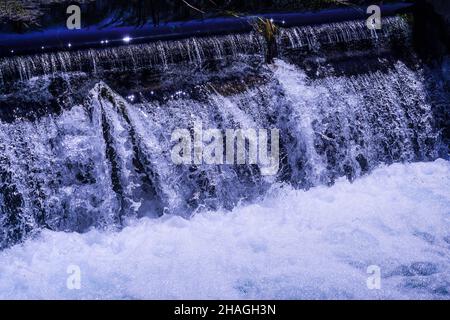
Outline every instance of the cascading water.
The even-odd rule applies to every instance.
[[[379,164],[403,161],[432,160],[448,154],[434,114],[449,100],[432,71],[414,58],[398,58],[395,46],[402,40],[408,53],[409,26],[401,17],[385,18],[382,31],[370,31],[359,21],[281,30],[277,40],[282,54],[271,66],[263,64],[264,38],[257,34],[234,35],[114,48],[7,58],[0,61],[0,81],[3,85],[0,91],[0,248],[15,243],[40,228],[83,232],[91,227],[112,228],[121,227],[127,218],[171,214],[187,217],[202,209],[231,209],[240,202],[258,199],[276,182],[288,183],[299,188],[308,188],[321,184],[332,184],[337,177],[346,176],[351,180],[369,171]],[[171,159],[171,133],[178,128],[191,128],[195,122],[201,122],[204,128],[278,128],[280,132],[280,167],[276,176],[263,176],[258,165],[175,165]],[[364,57],[365,64],[357,63]]]

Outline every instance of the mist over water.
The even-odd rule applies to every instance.
[[[264,42],[258,34],[235,35],[85,51],[69,52],[3,59],[0,63],[0,151],[0,248],[9,246],[42,229],[84,232],[93,227],[113,230],[122,228],[128,218],[169,214],[187,218],[201,211],[230,210],[243,203],[253,203],[261,199],[275,183],[285,183],[299,189],[332,184],[341,176],[353,181],[383,163],[429,161],[448,156],[436,115],[449,100],[437,71],[422,64],[408,45],[409,27],[401,18],[388,18],[381,32],[369,31],[361,21],[282,30],[279,37],[280,57],[271,65],[263,64]],[[280,130],[280,168],[276,176],[263,176],[257,165],[218,166],[212,165],[175,165],[170,158],[172,132],[179,128],[191,128],[196,121],[201,121],[205,129],[276,128]],[[400,43],[408,53],[403,58],[397,54]]]

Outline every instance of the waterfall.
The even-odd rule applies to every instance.
[[[428,86],[432,72],[417,60],[399,59],[393,53],[386,57],[372,50],[368,59],[373,62],[355,73],[346,64],[361,52],[352,46],[358,42],[372,48],[382,41],[388,43],[395,37],[408,38],[409,26],[400,18],[385,18],[383,31],[370,31],[359,21],[280,30],[278,42],[283,54],[271,65],[263,64],[264,39],[256,33],[184,40],[105,49],[55,53],[3,59],[0,63],[0,78],[5,84],[0,91],[0,247],[8,246],[43,228],[58,230],[84,232],[90,228],[120,228],[128,218],[174,214],[188,217],[203,209],[231,209],[241,202],[258,200],[275,183],[285,183],[305,189],[322,184],[331,185],[337,177],[345,176],[352,180],[368,172],[381,163],[433,160],[445,154],[440,130],[434,118],[436,101],[449,98],[441,91],[430,93]],[[177,165],[171,159],[171,135],[178,127],[191,129],[197,121],[206,129],[260,128],[280,130],[280,168],[275,176],[263,176],[258,165]],[[324,46],[348,45],[346,61],[328,61]],[[310,57],[315,65],[313,72],[298,60],[299,50],[315,51]],[[119,79],[123,73],[151,77],[150,84]],[[129,99],[126,92],[132,92],[136,99]],[[340,64],[349,72],[338,72]]]

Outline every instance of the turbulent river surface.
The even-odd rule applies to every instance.
[[[449,174],[448,161],[448,151],[449,61],[430,66],[421,62],[410,45],[411,28],[402,17],[384,18],[381,31],[367,30],[364,22],[356,21],[280,30],[277,36],[279,56],[271,65],[264,62],[265,40],[256,33],[165,42],[105,49],[54,53],[0,60],[0,246],[1,297],[70,297],[177,297],[283,298],[428,297],[449,297]],[[173,131],[182,128],[191,129],[199,121],[205,129],[278,129],[280,133],[279,169],[274,176],[263,175],[257,164],[232,165],[174,164],[171,157]],[[52,248],[67,255],[91,273],[89,290],[80,295],[64,291],[65,281],[46,291],[35,289],[46,287],[42,279],[28,283],[23,280],[45,272],[65,272],[66,259],[60,257],[53,268],[45,269]],[[378,263],[386,271],[389,290],[367,292],[365,266]],[[133,259],[119,271],[108,265],[139,255],[139,243],[146,243],[143,250],[156,260]],[[244,246],[231,261],[208,253],[208,249],[232,253],[231,246]],[[151,283],[156,287],[127,287],[128,279]],[[177,274],[192,272],[192,282],[179,285]],[[104,257],[96,266],[82,261],[82,255]],[[18,273],[13,277],[7,265],[18,265]],[[422,162],[418,164],[394,164],[392,169],[375,169],[396,163]],[[206,263],[206,274],[196,278],[194,270],[203,270]],[[166,273],[168,283],[153,276]],[[201,267],[192,257],[207,259]],[[125,273],[126,268],[137,269],[135,276]],[[215,277],[216,273],[229,272],[230,277]],[[172,269],[168,257],[178,256]],[[104,272],[104,279],[95,278],[94,272]],[[196,293],[197,278],[204,290]],[[12,246],[29,238],[24,247]],[[275,272],[270,274],[260,268],[267,266]],[[171,292],[166,283],[177,284]],[[107,284],[106,277],[119,277]],[[319,289],[314,278],[324,285]],[[122,288],[119,295],[112,287]],[[214,287],[224,288],[213,294]],[[217,240],[210,239],[217,230]]]

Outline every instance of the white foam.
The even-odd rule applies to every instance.
[[[0,252],[0,298],[228,298],[232,299],[269,298],[440,298],[449,299],[450,292],[450,162],[439,160],[431,163],[397,164],[376,169],[372,174],[351,183],[341,179],[332,187],[316,187],[307,192],[277,185],[261,203],[237,207],[233,212],[210,212],[199,214],[189,221],[174,216],[151,220],[146,218],[133,222],[121,232],[103,232],[94,230],[84,234],[44,231],[38,238]],[[74,264],[81,268],[81,290],[70,290],[66,288],[67,267]],[[366,284],[367,276],[366,269],[370,264],[381,267],[381,290],[369,290]]]

